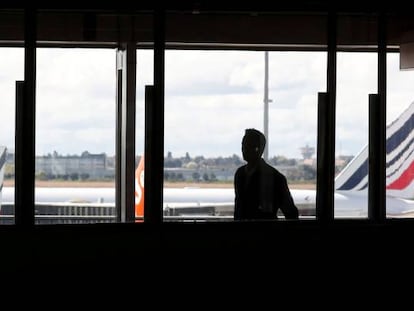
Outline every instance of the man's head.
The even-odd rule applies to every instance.
[[[256,161],[261,158],[266,144],[266,139],[263,133],[253,128],[245,129],[245,134],[242,141],[242,151],[243,157],[245,161],[250,162]]]

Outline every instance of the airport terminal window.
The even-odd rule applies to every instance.
[[[0,123],[0,224],[14,224],[14,149],[15,143],[15,116],[16,94],[16,81],[23,81],[24,71],[24,48],[8,48],[2,47],[0,50],[0,92],[2,95],[2,99],[0,107],[0,114],[2,117]]]
[[[335,192],[334,215],[338,218],[346,217],[361,218],[367,218],[368,202],[368,111],[369,104],[367,95],[377,93],[377,53],[339,52],[337,56],[337,85],[336,108],[336,141],[335,164]]]
[[[327,52],[319,52],[326,48],[326,15],[295,16],[247,15],[218,15],[211,21],[208,14],[189,14],[185,17],[199,27],[195,33],[186,32],[179,14],[167,17],[166,33],[167,49],[165,53],[164,203],[164,220],[232,220],[234,199],[233,178],[235,170],[244,163],[241,156],[240,143],[245,129],[251,127],[264,131],[264,85],[265,51],[247,50],[251,44],[258,46],[268,43],[271,50],[278,46],[315,50],[305,52],[269,51],[269,92],[268,153],[266,159],[286,175],[295,200],[303,218],[314,217],[315,212],[317,117],[317,95],[326,90]],[[116,96],[115,53],[113,49],[99,49],[77,48],[37,48],[36,97],[36,201],[41,202],[42,186],[47,181],[82,182],[102,179],[112,184],[110,192],[114,193],[114,171]],[[376,89],[378,60],[377,46],[378,16],[362,14],[350,16],[338,14],[337,48],[341,51],[352,49],[366,52],[337,52],[336,107],[336,151],[338,171],[366,145],[368,132],[368,93],[382,93]],[[392,132],[404,133],[408,127],[397,127],[411,106],[410,93],[411,72],[399,70],[399,53],[389,53],[387,59],[387,124],[395,124],[387,139],[387,190],[389,197],[402,193],[402,198],[411,198],[408,188],[411,159],[411,135],[406,133],[402,138]],[[235,36],[239,29],[232,27],[227,28],[223,36],[214,41],[202,36],[203,30],[221,21],[234,26],[234,22],[260,26],[263,22],[273,25],[293,25],[299,20],[317,25],[315,32],[303,32],[289,37],[289,27],[283,29],[269,41],[269,31],[256,38],[253,33],[241,39]],[[91,205],[114,205],[107,196],[107,192],[94,189],[94,193],[101,193],[91,203],[77,192],[70,198],[71,204],[61,208],[44,204],[36,207],[36,222],[41,223],[43,212],[47,223],[59,213],[73,218],[70,222],[77,222],[80,216],[102,216],[103,211]],[[153,84],[153,50],[138,50],[137,61],[136,151],[135,155],[137,166],[144,152],[144,86]],[[95,20],[93,14],[75,14],[76,28],[84,30],[77,40],[95,39],[105,33],[106,45],[114,44],[113,37],[115,28],[104,28],[116,21],[127,25],[129,20],[119,20],[113,16]],[[40,13],[39,35],[43,43],[52,46],[53,40],[46,43],[49,35],[56,39],[63,34],[68,41],[71,36],[65,23],[52,34],[48,32],[48,19]],[[396,51],[403,28],[408,21],[394,25],[398,19],[390,19],[388,32],[389,44]],[[5,66],[21,67],[21,73],[11,79],[14,93],[15,81],[23,78],[23,50],[15,49],[21,51],[22,63],[16,66],[10,61]],[[366,217],[367,197],[360,196],[360,213],[357,217]],[[399,217],[390,202],[395,199],[387,199],[387,217]],[[104,211],[105,221],[113,221],[110,207]],[[195,50],[198,37],[204,49],[210,41],[209,50]],[[357,186],[364,190],[369,176],[365,175]],[[335,217],[341,217],[341,207],[335,203]],[[151,31],[145,33],[145,42],[151,42]],[[180,50],[187,38],[190,43],[188,49]],[[95,25],[107,25],[95,33]],[[9,159],[4,164],[6,180]],[[307,190],[308,195],[302,197],[299,190]],[[61,188],[56,190],[56,195],[63,196]],[[86,223],[99,221],[95,218]],[[344,216],[354,216],[345,212]]]
[[[148,85],[153,85],[153,75],[154,54],[152,49],[138,49],[137,52],[136,99],[136,119],[135,136],[136,140],[135,145],[136,172],[135,177],[135,215],[137,219],[142,219],[145,201],[144,196],[144,182],[142,173],[144,166],[145,136],[145,87]]]
[[[414,92],[412,88],[414,81],[414,72],[411,70],[400,70],[400,53],[387,53],[387,141],[386,146],[387,150],[386,159],[386,192],[387,196],[386,207],[386,214],[388,218],[403,217],[413,217],[412,210],[412,199],[414,195],[412,175],[413,176],[413,159],[414,154],[413,147],[413,135],[414,123],[413,119],[414,107]]]
[[[255,128],[264,132],[264,109],[265,51],[236,51],[166,50],[165,79],[164,195],[164,221],[172,221],[186,219],[193,221],[198,219],[233,220],[234,202],[233,178],[236,169],[244,163],[241,152],[241,141],[246,128]],[[299,208],[301,217],[315,218],[316,164],[317,110],[318,92],[326,90],[326,52],[268,52],[269,79],[268,138],[268,162],[285,174],[296,204]]]
[[[36,224],[116,222],[114,177],[115,171],[115,136],[116,98],[115,51],[111,49],[79,49],[37,48],[36,130],[36,171],[35,187]]]

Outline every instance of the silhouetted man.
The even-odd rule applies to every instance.
[[[234,220],[257,219],[276,219],[278,210],[282,211],[286,219],[298,219],[298,210],[294,203],[287,184],[286,177],[273,167],[268,164],[261,158],[265,147],[266,141],[264,134],[255,129],[246,129],[242,142],[242,149],[243,159],[248,163],[237,169],[234,180],[235,192],[235,205]]]

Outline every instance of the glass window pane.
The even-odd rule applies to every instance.
[[[14,224],[14,168],[15,130],[15,116],[16,94],[16,81],[24,81],[24,48],[0,48],[0,91],[2,98],[0,108],[0,114],[1,118],[0,123],[0,224]]]
[[[136,94],[136,131],[135,135],[136,141],[135,155],[136,161],[135,184],[135,215],[137,220],[141,221],[144,215],[144,206],[145,202],[144,193],[144,180],[143,176],[145,143],[145,87],[153,84],[153,72],[154,54],[152,49],[146,50],[139,49],[137,52],[137,76],[136,83],[137,87]]]
[[[387,150],[386,159],[387,163],[386,170],[386,191],[387,195],[386,208],[387,217],[393,218],[402,217],[413,217],[413,213],[414,201],[412,201],[414,196],[413,167],[413,134],[414,92],[412,87],[414,82],[414,72],[411,70],[400,70],[400,53],[388,53],[387,57]]]
[[[116,101],[115,92],[116,88],[115,51],[110,49],[66,49],[38,48],[37,53],[36,162],[36,186],[35,190],[36,224],[114,222],[116,218],[114,178],[115,170],[115,133]]]
[[[377,53],[369,53],[343,52],[337,54],[337,88],[336,111],[336,158],[335,162],[336,173],[335,186],[336,190],[335,197],[335,217],[357,217],[367,218],[368,203],[368,118],[369,94],[377,94]]]
[[[233,220],[234,202],[233,180],[236,169],[245,163],[241,151],[241,141],[246,128],[255,128],[264,132],[264,108],[265,52],[249,51],[198,51],[168,50],[166,54],[165,103],[164,215],[166,220],[200,219]],[[302,217],[315,216],[317,109],[318,92],[326,90],[326,52],[269,52],[269,100],[268,144],[269,154],[268,162],[286,176],[295,202],[299,208]]]

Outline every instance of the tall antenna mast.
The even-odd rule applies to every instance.
[[[265,65],[264,86],[264,134],[266,138],[267,142],[264,151],[263,156],[264,160],[268,161],[268,149],[269,143],[268,128],[269,118],[268,113],[269,107],[269,103],[273,101],[269,99],[268,79],[269,81],[268,62],[268,51],[265,51]]]

